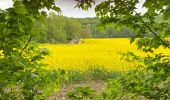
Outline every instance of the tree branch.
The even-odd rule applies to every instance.
[[[27,43],[24,47],[20,53],[20,57],[21,56],[23,52],[26,48],[30,42],[32,38],[32,36],[29,37],[31,38],[29,38]]]
[[[170,46],[163,40],[152,30],[149,26],[147,26],[148,28],[152,33],[153,34],[161,41],[164,45],[170,49]]]
[[[144,25],[146,25],[146,27],[148,28],[150,32],[162,42],[166,47],[170,49],[170,46],[163,40],[153,31],[149,25],[147,25],[146,24],[142,19],[140,19]],[[139,15],[135,10],[135,12],[139,17]]]
[[[170,46],[163,40],[153,31],[149,25],[146,25],[146,27],[150,30],[152,34],[160,40],[166,47],[170,49]],[[145,23],[141,18],[142,23],[145,24]]]

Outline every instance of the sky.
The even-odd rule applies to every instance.
[[[94,6],[90,9],[87,11],[83,11],[83,10],[78,8],[74,8],[76,4],[77,3],[73,0],[56,0],[56,5],[60,7],[62,11],[62,15],[64,16],[78,18],[93,17],[97,16],[96,15],[94,10],[95,6]],[[1,9],[5,9],[9,7],[12,7],[13,3],[12,4],[12,0],[0,0],[0,7]],[[145,8],[142,8],[142,4],[143,4],[145,0],[140,0],[140,1],[139,5],[138,3],[136,7],[138,8],[137,11],[138,12],[144,13],[146,10]],[[98,4],[103,1],[105,0],[95,0],[96,4]]]

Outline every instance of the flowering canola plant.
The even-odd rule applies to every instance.
[[[48,64],[48,69],[55,68],[60,68],[66,70],[79,70],[83,71],[87,69],[92,68],[98,67],[106,69],[112,71],[127,71],[131,69],[134,69],[137,64],[137,63],[133,62],[135,63],[128,62],[124,60],[121,60],[122,55],[120,53],[126,52],[127,51],[131,51],[141,55],[143,55],[145,54],[138,50],[135,44],[130,44],[130,39],[126,38],[105,38],[100,39],[96,38],[97,39],[88,39],[82,40],[82,43],[80,44],[42,44],[41,47],[49,49],[50,53],[50,55],[45,57],[45,59],[41,62]],[[158,52],[161,51],[165,52],[167,51],[163,48],[160,48]]]

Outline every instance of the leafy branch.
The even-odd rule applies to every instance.
[[[141,19],[142,23],[145,25],[146,25],[146,27],[150,30],[150,32],[162,42],[166,47],[170,49],[170,46],[163,40],[153,31],[149,25],[144,24],[146,23]]]
[[[152,34],[162,42],[166,47],[170,49],[170,46],[163,40],[152,30],[150,26],[145,23],[142,19],[140,19],[143,24],[146,25],[146,26]],[[139,16],[137,12],[135,12],[138,16]]]

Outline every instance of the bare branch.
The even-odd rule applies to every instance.
[[[21,56],[23,52],[26,48],[30,42],[32,38],[32,36],[29,37],[31,38],[29,38],[27,43],[22,50],[20,54],[20,56]]]

